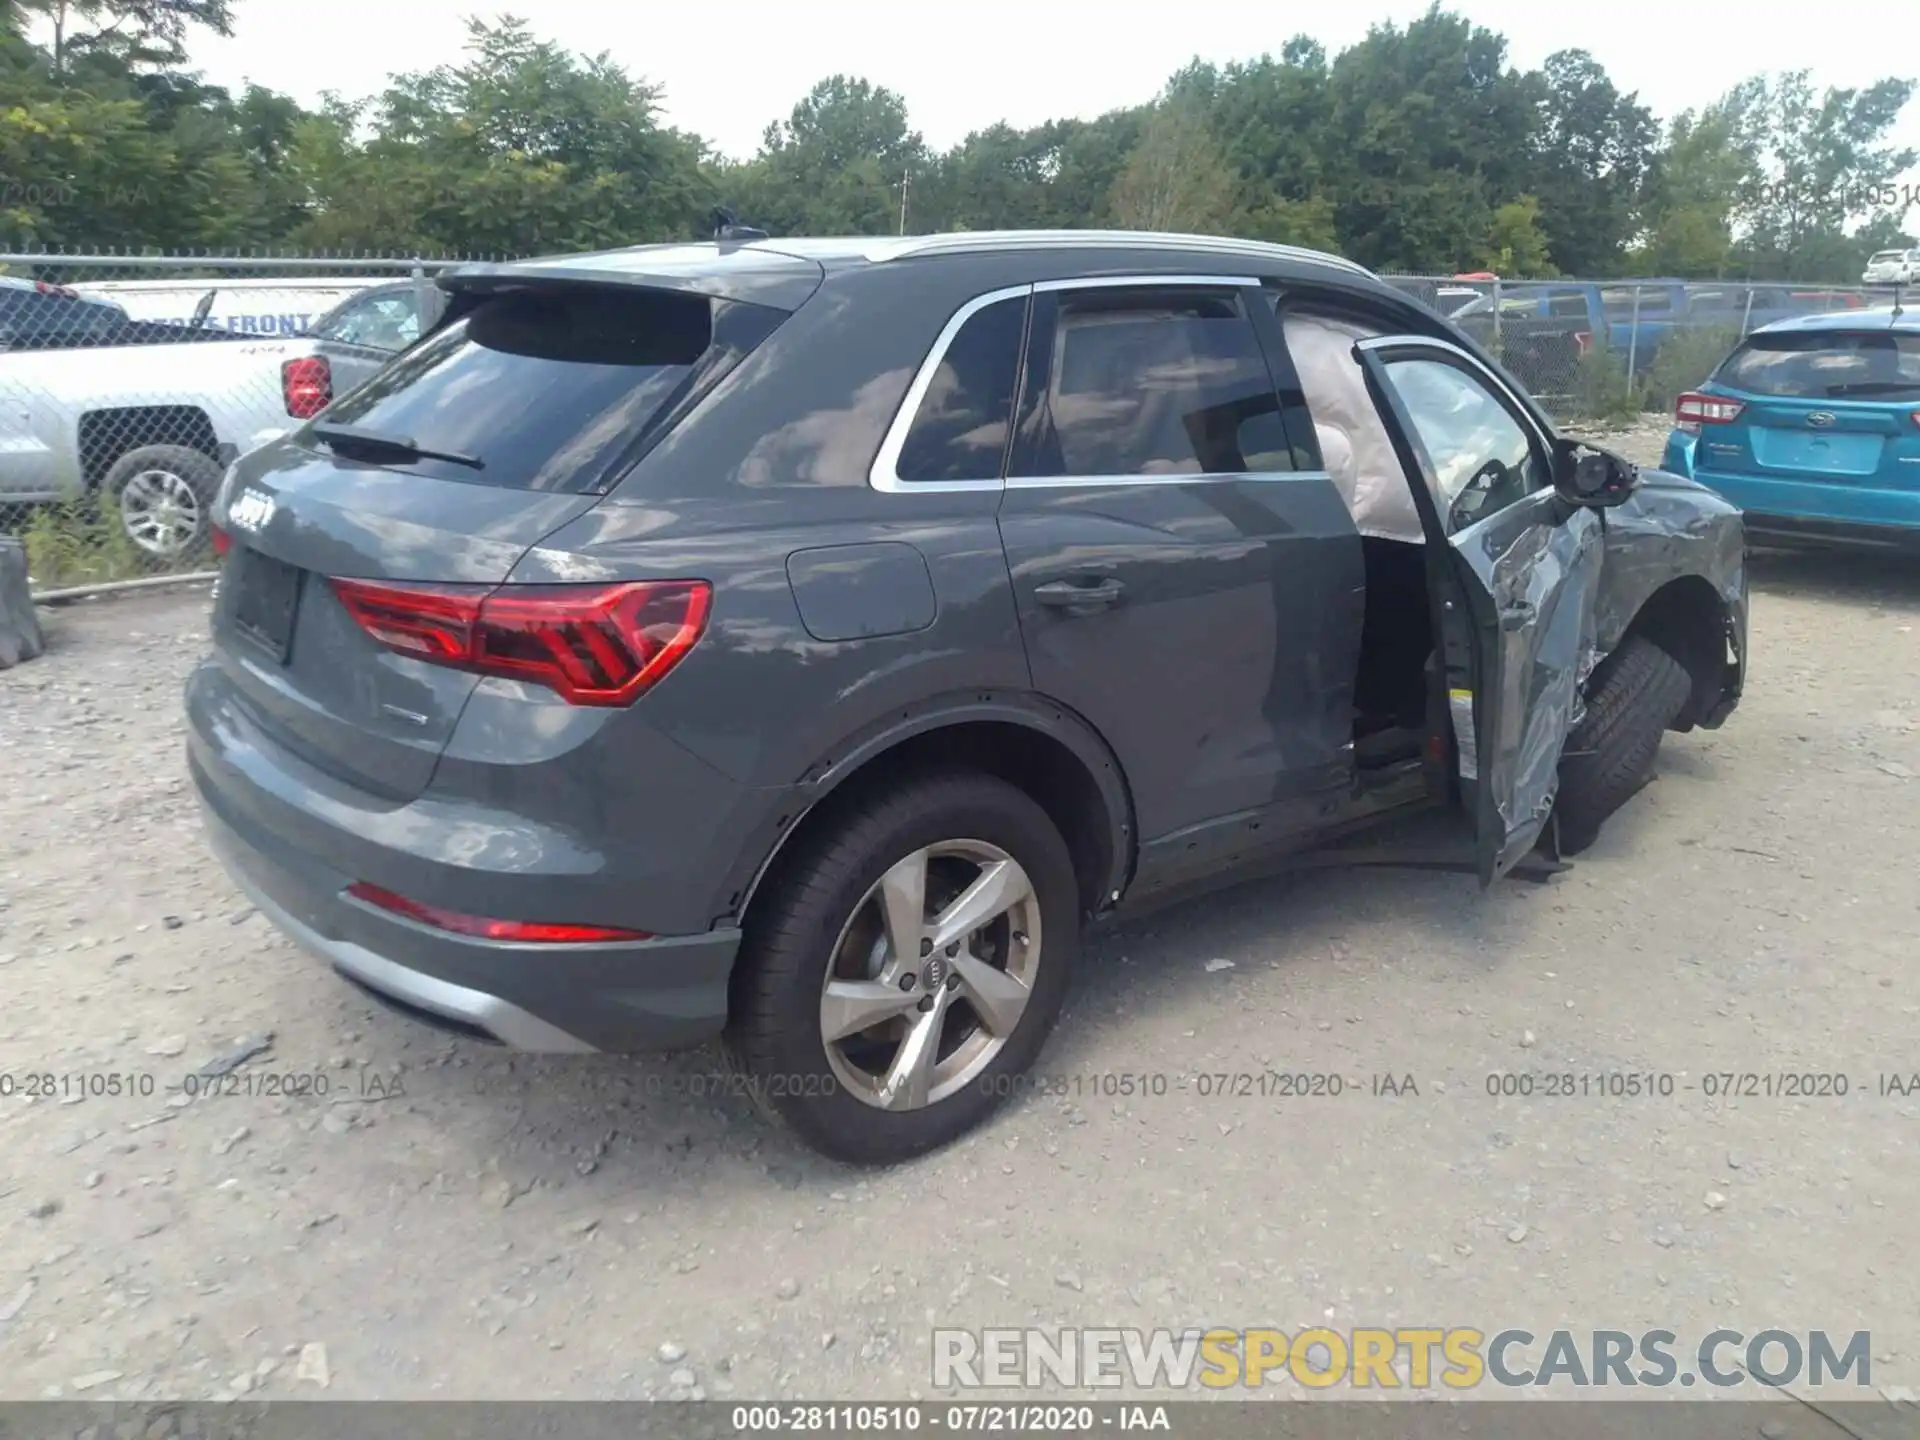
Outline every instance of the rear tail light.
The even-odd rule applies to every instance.
[[[366,904],[440,930],[490,940],[541,943],[588,943],[652,939],[648,933],[619,927],[503,920],[468,915],[420,903],[364,881],[350,885],[346,894]]]
[[[1675,418],[1678,428],[1695,433],[1702,425],[1725,424],[1735,421],[1745,408],[1743,401],[1691,391],[1678,396],[1675,407]]]
[[[210,539],[213,552],[217,558],[224,558],[232,548],[232,538],[230,532],[218,525],[210,525]]]
[[[1591,332],[1576,332],[1573,337],[1577,348],[1578,355],[1584,357],[1590,352],[1592,341]]]
[[[1916,410],[1910,413],[1910,418],[1917,427],[1920,427],[1920,410]]]
[[[656,684],[692,649],[705,629],[712,591],[705,581],[657,581],[594,585],[515,586],[503,587],[408,584],[335,579],[329,582],[347,610],[369,635],[389,649],[431,663],[485,675],[513,678],[547,686],[574,705],[625,706]]]
[[[39,281],[34,284],[36,292],[43,295],[57,296],[63,298],[75,299],[79,298],[77,292],[68,287],[47,281]]]
[[[286,361],[282,367],[282,386],[286,412],[293,418],[310,419],[325,409],[333,397],[329,362],[323,357],[303,357]]]

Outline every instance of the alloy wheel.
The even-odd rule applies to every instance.
[[[820,1028],[829,1064],[839,1084],[864,1103],[887,1110],[913,1110],[938,1102],[975,1080],[1004,1048],[1026,1010],[1042,955],[1041,907],[1031,879],[1017,861],[995,845],[975,840],[950,840],[916,850],[892,865],[856,906],[837,940],[821,989]]]
[[[179,474],[162,468],[139,471],[127,480],[119,494],[120,517],[126,533],[139,548],[150,554],[169,557],[180,554],[198,537],[201,527],[201,503],[190,482]]]

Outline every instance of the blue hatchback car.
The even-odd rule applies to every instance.
[[[1761,540],[1852,543],[1920,548],[1920,312],[1881,309],[1803,316],[1765,326],[1745,337],[1699,389],[1679,396],[1661,468],[1695,479],[1743,509],[1748,536]]]

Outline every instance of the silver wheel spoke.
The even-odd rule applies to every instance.
[[[977,877],[931,924],[931,938],[936,951],[959,941],[1033,894],[1025,871],[1013,859],[995,861],[983,867]]]
[[[952,959],[960,978],[959,991],[971,1004],[988,1032],[1003,1039],[1011,1035],[1018,1023],[1031,994],[1030,987],[1020,979],[963,950]]]
[[[926,928],[925,905],[928,858],[926,850],[919,850],[902,859],[887,871],[880,883],[880,898],[888,940],[894,958],[904,964],[917,965],[921,955],[921,944]]]
[[[898,986],[877,981],[832,980],[827,984],[821,1007],[822,1038],[832,1043],[870,1028],[911,1008],[920,998],[919,993],[903,992]]]
[[[918,1108],[928,1103],[931,1078],[937,1057],[946,1006],[936,1003],[933,1009],[919,1016],[913,1023],[895,1055],[879,1093],[880,1102],[885,1108],[901,1110]]]

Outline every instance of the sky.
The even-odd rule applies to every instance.
[[[1184,0],[1174,5],[1080,0],[975,0],[930,7],[890,0],[677,0],[640,6],[609,0],[519,0],[510,7],[542,37],[587,54],[605,50],[626,70],[662,86],[668,122],[703,135],[727,155],[751,156],[767,123],[783,117],[814,82],[836,71],[861,76],[904,95],[912,121],[933,147],[945,148],[998,119],[1020,127],[1059,117],[1086,117],[1151,98],[1173,71],[1195,55],[1218,62],[1253,58],[1305,30],[1336,54],[1382,20],[1404,23],[1424,12],[1427,0],[1364,0],[1342,5],[1293,5],[1277,0]],[[1543,3],[1539,0],[1458,0],[1450,7],[1507,36],[1510,62],[1529,69],[1560,48],[1587,48],[1623,90],[1634,91],[1663,118],[1710,101],[1748,75],[1769,70],[1808,68],[1816,85],[1861,86],[1890,74],[1920,74],[1920,53],[1887,27],[1908,0],[1823,0],[1814,19],[1723,0],[1615,0],[1605,5]],[[378,92],[389,74],[458,59],[466,15],[495,18],[501,9],[461,0],[235,0],[237,35],[226,41],[196,35],[191,54],[210,81],[236,87],[249,80],[312,102],[329,88],[353,99]],[[1919,98],[1902,115],[1897,140],[1920,149]]]

